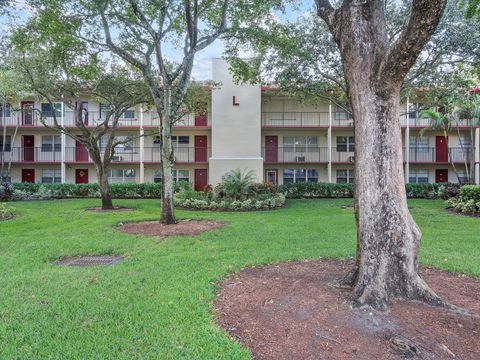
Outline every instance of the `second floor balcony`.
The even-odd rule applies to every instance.
[[[474,153],[472,147],[466,147],[464,148],[458,147],[440,148],[430,147],[420,147],[416,148],[409,148],[409,163],[462,163],[466,162],[469,163],[474,160]],[[404,150],[404,161],[405,159],[405,148]]]
[[[273,164],[280,163],[292,164],[295,163],[328,163],[330,158],[333,163],[354,163],[354,153],[346,151],[339,151],[335,148],[331,148],[331,153],[329,154],[329,147],[276,147],[262,147],[262,157],[264,158],[264,162]]]
[[[9,112],[7,116],[0,116],[0,126],[15,127],[44,127],[42,121],[49,126],[55,126],[54,118],[51,112],[44,112],[33,110],[24,110],[19,112]],[[117,126],[127,128],[139,128],[142,123],[144,127],[157,127],[160,125],[158,113],[152,111],[142,112],[133,110],[124,113],[119,119]],[[187,115],[175,122],[174,126],[179,127],[208,128],[210,125],[210,116],[207,114],[203,115]],[[81,120],[86,127],[95,127],[102,124],[106,118],[106,113],[101,111],[83,111]],[[72,111],[64,111],[63,118],[61,111],[56,115],[58,124],[71,128],[77,127],[77,122],[78,114]]]
[[[13,147],[4,152],[0,152],[0,159],[6,162],[19,163],[37,163],[39,164],[62,163],[62,153],[61,148],[54,149],[42,147]],[[174,150],[175,163],[207,163],[211,153],[210,148],[204,147],[180,147]],[[73,164],[78,163],[84,164],[93,162],[86,148],[82,146],[64,147],[64,162]],[[123,163],[127,164],[140,163],[142,155],[142,148],[132,148],[117,150],[112,159],[112,163]],[[157,164],[161,162],[161,155],[159,147],[143,148],[143,161],[146,163],[152,163]]]

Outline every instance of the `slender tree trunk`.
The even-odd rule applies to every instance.
[[[113,210],[114,208],[110,192],[108,180],[108,170],[101,164],[96,164],[97,175],[99,183],[101,198],[102,206],[102,210]]]
[[[161,117],[161,155],[162,177],[162,188],[161,211],[160,224],[175,224],[176,220],[174,212],[174,189],[175,185],[174,176],[174,156],[171,135],[172,131],[171,116],[171,95],[166,95],[164,103],[164,111]],[[169,89],[164,91],[170,93]]]

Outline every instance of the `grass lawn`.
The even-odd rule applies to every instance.
[[[286,209],[267,212],[239,213],[222,213],[178,211],[178,218],[199,218],[225,220],[227,224],[224,228],[195,237],[172,237],[164,240],[115,232],[115,226],[121,221],[155,220],[159,213],[159,202],[151,200],[118,200],[114,204],[135,208],[134,212],[102,213],[87,213],[84,208],[100,205],[98,200],[75,200],[15,203],[18,215],[15,220],[0,223],[0,358],[43,359],[111,359],[134,358],[189,359],[249,359],[249,353],[214,324],[210,304],[215,294],[215,281],[246,266],[304,258],[333,257],[349,257],[354,255],[355,233],[353,210],[340,207],[352,200],[306,200],[290,201]],[[416,200],[410,202],[413,214],[424,234],[421,252],[421,263],[445,269],[480,276],[480,219],[449,214],[444,211],[442,201]],[[51,265],[50,261],[61,256],[89,253],[126,254],[127,260],[111,267],[65,268]]]

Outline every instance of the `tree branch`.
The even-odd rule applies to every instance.
[[[329,0],[315,0],[315,1],[317,8],[317,15],[324,20],[327,25],[331,28],[333,24],[333,16],[335,12],[335,10],[331,5]]]
[[[390,49],[381,69],[380,76],[384,79],[390,79],[399,84],[403,82],[405,77],[417,59],[423,49],[436,29],[444,12],[447,0],[413,0],[410,18],[407,26]]]

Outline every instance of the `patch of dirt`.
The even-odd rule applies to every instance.
[[[0,222],[3,221],[7,221],[12,220],[17,216],[13,215],[11,216],[6,216],[0,217]]]
[[[458,211],[452,208],[447,208],[446,211],[451,214],[463,216],[469,217],[480,218],[480,214],[474,213],[466,213]]]
[[[384,359],[480,359],[480,319],[416,302],[398,301],[393,304],[389,313],[376,312],[369,309],[353,309],[344,301],[350,290],[337,288],[333,284],[351,269],[352,263],[332,260],[289,262],[277,265],[245,269],[220,284],[220,293],[214,304],[219,316],[219,324],[253,352],[254,359],[353,359],[357,360]],[[422,275],[432,289],[447,300],[476,314],[480,314],[480,279],[429,269],[422,269]]]
[[[89,208],[85,209],[85,211],[94,212],[122,212],[133,211],[133,209],[125,207],[115,207],[112,209],[103,210],[101,207],[96,207],[94,208]]]
[[[201,233],[220,228],[225,224],[223,222],[204,220],[186,220],[180,220],[177,224],[169,225],[165,225],[161,224],[157,221],[152,221],[136,223],[129,223],[119,226],[118,230],[125,233],[149,236],[167,237],[170,236],[193,236],[201,234]]]

